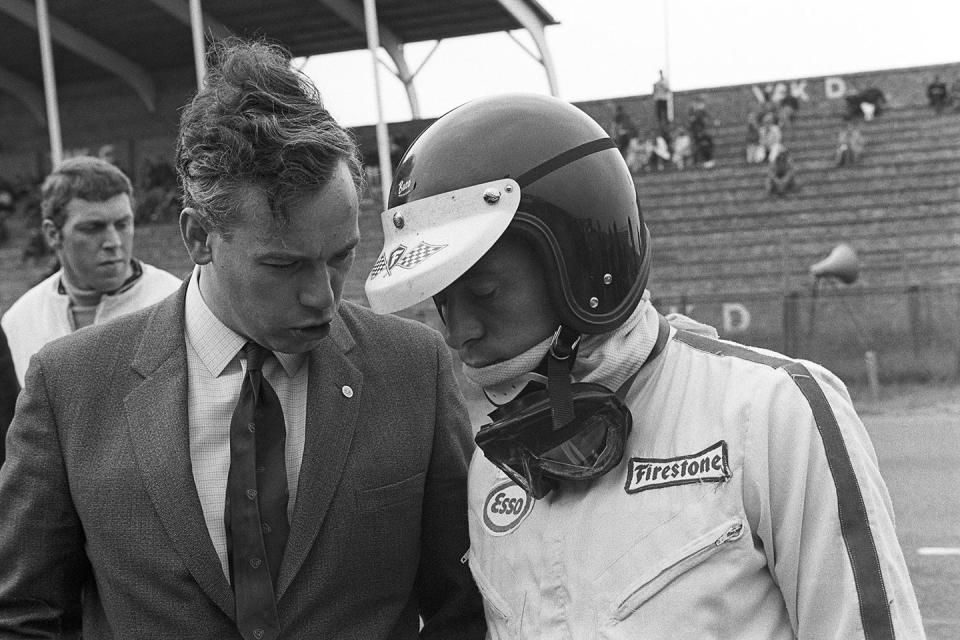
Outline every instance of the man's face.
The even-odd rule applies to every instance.
[[[118,289],[131,274],[131,262],[134,230],[134,218],[130,199],[127,194],[119,194],[105,201],[70,200],[65,207],[66,218],[62,228],[57,229],[51,221],[44,221],[43,229],[49,243],[55,250],[69,282],[75,287],[107,293]]]
[[[435,297],[444,319],[444,336],[448,345],[457,351],[462,361],[474,368],[504,361],[519,355],[555,332],[560,322],[550,302],[541,265],[529,245],[521,239],[508,235],[503,237],[467,272]]]
[[[346,164],[342,162],[333,179],[321,189],[306,195],[288,205],[285,212],[288,220],[279,227],[269,210],[265,196],[252,188],[240,194],[240,219],[229,228],[229,238],[216,231],[210,233],[207,242],[210,250],[209,261],[201,266],[200,289],[206,303],[221,321],[236,332],[274,351],[297,353],[312,350],[328,333],[330,324],[339,305],[344,281],[354,257],[354,249],[359,240],[357,192]]]

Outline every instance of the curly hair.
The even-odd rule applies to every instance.
[[[265,195],[275,221],[283,222],[285,206],[298,197],[323,187],[334,175],[341,161],[346,162],[358,192],[363,188],[363,172],[357,144],[351,133],[337,123],[324,107],[318,90],[307,76],[291,68],[289,53],[282,47],[264,42],[230,38],[214,44],[209,53],[210,65],[205,83],[182,112],[176,151],[176,168],[184,206],[196,209],[209,228],[227,232],[238,215],[237,193],[252,187]]]
[[[121,194],[127,194],[133,200],[133,188],[130,180],[120,169],[105,160],[89,156],[79,156],[65,160],[47,176],[41,188],[41,213],[43,219],[52,221],[57,228],[62,228],[66,221],[65,206],[74,199],[81,199],[94,202],[102,202]]]

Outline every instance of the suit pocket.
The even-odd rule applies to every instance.
[[[682,547],[661,562],[651,571],[644,574],[618,598],[612,617],[616,621],[623,621],[639,609],[644,603],[663,589],[680,576],[696,567],[724,549],[728,543],[732,543],[742,537],[744,530],[744,522],[739,518],[735,518],[711,529]]]
[[[378,487],[366,489],[357,489],[356,494],[357,506],[360,511],[376,511],[415,501],[422,501],[425,478],[425,472],[421,472],[401,481]]]
[[[507,640],[511,638],[518,637],[525,603],[525,594],[520,592],[514,602],[516,610],[499,594],[475,560],[469,563],[470,569],[478,588],[481,593],[488,629],[487,639],[492,640]]]

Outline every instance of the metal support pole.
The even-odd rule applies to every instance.
[[[62,162],[63,153],[57,94],[49,16],[46,0],[37,0],[36,4],[43,76],[48,130],[50,143],[51,165],[55,168]]]
[[[868,386],[870,397],[873,402],[878,402],[880,398],[880,387],[878,367],[876,352],[872,350],[867,350],[864,355]]]
[[[663,16],[664,38],[664,69],[666,77],[670,87],[670,93],[668,98],[667,111],[668,121],[672,123],[674,119],[673,82],[670,65],[669,24],[669,0],[663,0]]]
[[[783,300],[783,316],[782,320],[783,330],[783,353],[788,356],[793,357],[799,357],[801,349],[800,345],[801,341],[801,324],[800,295],[796,290],[786,295]]]
[[[392,171],[390,157],[390,147],[387,128],[383,113],[379,74],[379,64],[377,53],[379,46],[379,32],[376,8],[376,0],[364,0],[364,11],[367,40],[372,62],[377,116],[376,134],[377,138],[381,188],[381,195],[383,210],[387,209],[390,188],[392,183]]]
[[[190,0],[190,19],[197,86],[198,90],[203,87],[206,73],[206,58],[204,33],[204,21],[201,0]]]

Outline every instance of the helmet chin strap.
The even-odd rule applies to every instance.
[[[581,338],[581,333],[565,325],[561,325],[555,333],[547,355],[547,366],[548,392],[551,409],[552,423],[554,430],[560,429],[571,422],[575,417],[570,377],[570,373],[574,364]]]

